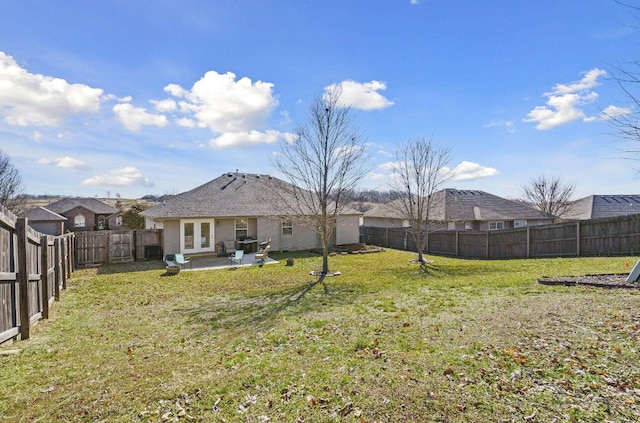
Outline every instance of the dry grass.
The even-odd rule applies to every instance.
[[[389,251],[375,254],[332,257],[331,267],[343,275],[321,280],[308,275],[321,263],[318,257],[297,257],[295,267],[269,266],[231,270],[187,272],[168,278],[158,263],[141,263],[77,271],[61,301],[53,306],[53,318],[36,326],[30,340],[0,347],[22,349],[19,355],[0,356],[0,421],[246,421],[250,422],[309,421],[397,422],[406,421],[637,421],[640,417],[640,367],[637,363],[640,324],[639,291],[543,286],[535,282],[541,276],[625,272],[625,258],[471,261],[432,257],[436,261],[426,276],[408,262],[412,254]]]

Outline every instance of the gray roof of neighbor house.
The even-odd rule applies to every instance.
[[[119,213],[118,209],[93,198],[64,198],[47,205],[46,208],[59,214],[63,214],[77,207],[82,207],[96,214],[110,214]]]
[[[575,219],[580,220],[601,218],[621,216],[640,213],[640,195],[592,195],[574,201],[569,211],[562,216],[563,219]]]
[[[436,207],[434,207],[433,220],[442,221],[467,221],[490,220],[494,221],[507,220],[553,220],[554,216],[544,213],[521,202],[509,200],[480,190],[467,190],[445,189],[434,194],[440,197],[444,196],[444,201],[436,199]]]
[[[268,175],[252,174],[242,174],[231,172],[222,175],[202,185],[191,190],[180,194],[163,203],[144,210],[141,215],[155,219],[225,217],[281,216],[291,214],[290,209],[283,203],[282,196],[291,189],[292,185],[284,181]],[[345,210],[345,214],[362,214],[352,210]]]
[[[447,188],[434,193],[434,206],[430,213],[430,220],[447,222],[456,221],[477,221],[532,220],[553,220],[554,216],[542,212],[523,203],[502,198],[480,190],[460,190]],[[400,200],[396,200],[386,205],[381,205],[366,212],[364,216],[392,218],[399,218],[397,206],[393,205]]]
[[[57,221],[65,221],[69,219],[44,207],[37,207],[26,211],[23,215],[23,217],[26,217],[29,221],[34,222]]]
[[[365,217],[383,218],[392,219],[403,219],[402,214],[400,211],[402,209],[400,200],[394,200],[388,203],[381,203],[373,205],[372,208],[364,212]]]

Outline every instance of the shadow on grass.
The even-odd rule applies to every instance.
[[[218,329],[251,328],[259,327],[267,328],[275,324],[278,317],[283,315],[296,316],[328,308],[351,303],[356,293],[352,291],[340,290],[330,290],[326,282],[326,276],[322,275],[317,280],[288,289],[266,295],[254,297],[226,298],[218,298],[193,308],[178,309],[177,312],[186,314],[188,323],[203,327],[199,332],[205,332]],[[321,287],[321,291],[314,291],[316,287]]]
[[[126,263],[103,264],[95,267],[97,274],[104,275],[126,273],[162,269],[166,268],[164,262],[159,260],[151,260],[147,261],[137,261]]]

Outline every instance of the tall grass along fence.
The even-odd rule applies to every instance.
[[[123,263],[137,260],[162,259],[161,243],[162,239],[162,229],[149,229],[147,230],[117,230],[86,232],[76,232],[75,249],[75,263],[79,266],[89,266],[107,263]]]
[[[49,309],[53,302],[60,299],[60,289],[66,289],[67,279],[71,277],[74,267],[72,258],[74,235],[70,234],[54,237],[37,232],[30,227],[26,218],[18,218],[0,204],[0,343],[16,338],[25,339],[29,338],[30,327],[38,320],[49,317]]]
[[[561,223],[558,224],[482,232],[474,231],[439,231],[429,233],[427,247],[425,253],[431,254],[470,258],[486,258],[495,259],[561,257],[634,255],[640,253],[640,214],[620,217]],[[361,227],[361,239],[368,244],[411,251],[418,251],[412,237],[406,228]]]

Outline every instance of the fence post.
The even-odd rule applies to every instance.
[[[60,300],[60,291],[62,266],[61,265],[61,257],[62,241],[59,237],[54,240],[55,257],[54,274],[55,279],[54,290],[54,296],[55,300]]]
[[[67,238],[66,246],[67,254],[67,259],[65,268],[66,272],[66,275],[64,287],[66,290],[66,279],[70,278],[71,277],[71,273],[73,258],[73,254],[71,236],[70,236],[68,237]]]
[[[28,223],[26,218],[19,218],[16,224],[16,232],[18,247],[18,273],[17,277],[19,286],[20,318],[20,336],[22,340],[29,338],[30,332],[29,299],[29,285],[27,246],[28,242],[27,227]]]
[[[489,249],[490,239],[489,241],[490,235],[490,231],[487,231],[486,234],[486,258],[489,258]]]
[[[531,227],[529,226],[527,226],[526,239],[526,257],[529,258],[530,258],[530,242]]]
[[[458,257],[459,255],[459,231],[456,230],[455,235],[455,256]]]
[[[62,258],[61,262],[62,284],[62,289],[66,289],[67,269],[66,271],[67,265],[68,256],[67,245],[67,237],[63,237],[61,240],[61,252]]]
[[[580,221],[576,221],[576,247],[577,257],[581,257],[581,228]]]
[[[43,235],[40,239],[41,253],[40,257],[41,279],[42,287],[41,285],[42,299],[42,311],[44,320],[49,318],[49,300],[50,296],[49,289],[49,278],[48,276],[49,266],[48,243],[49,239],[47,235]]]

